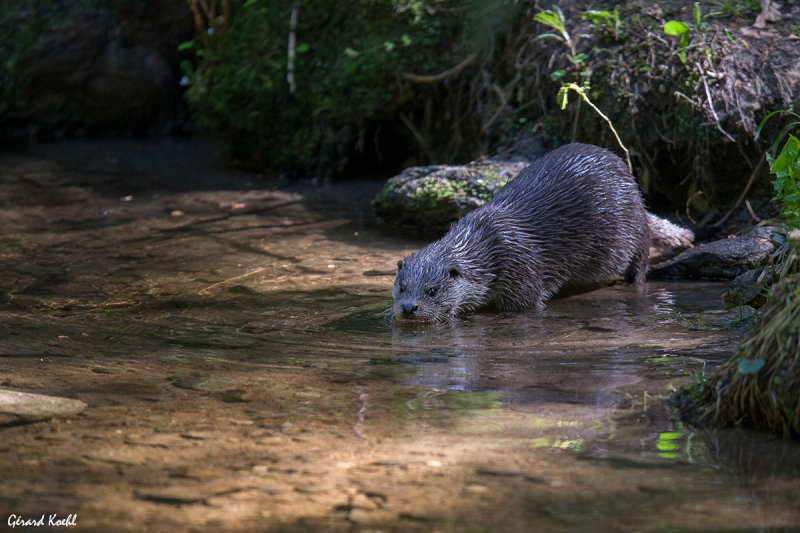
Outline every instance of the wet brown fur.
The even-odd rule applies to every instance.
[[[621,158],[598,146],[575,143],[563,146],[547,154],[525,169],[486,204],[455,222],[446,236],[399,262],[393,292],[394,304],[391,313],[397,318],[411,318],[432,321],[448,321],[459,315],[487,307],[510,311],[539,308],[561,288],[588,285],[620,275],[630,282],[644,284],[651,240],[666,246],[688,245],[693,239],[693,233],[646,212],[637,183]]]

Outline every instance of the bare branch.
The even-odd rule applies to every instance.
[[[477,57],[477,54],[471,54],[457,65],[443,72],[436,75],[419,75],[407,73],[402,74],[403,79],[416,83],[437,83],[455,75],[474,62]]]

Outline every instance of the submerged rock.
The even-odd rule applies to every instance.
[[[75,399],[5,390],[0,390],[0,426],[20,424],[40,421],[59,416],[73,415],[82,411],[87,406],[84,402]]]
[[[760,308],[765,302],[768,290],[771,285],[779,280],[779,276],[774,266],[765,266],[767,267],[749,270],[738,276],[733,280],[723,297],[725,301],[738,305],[753,305]]]
[[[648,277],[658,279],[671,278],[694,279],[733,279],[748,271],[764,265],[775,247],[772,241],[772,230],[766,227],[758,227],[743,235],[702,244],[684,251],[670,260],[651,266]]]

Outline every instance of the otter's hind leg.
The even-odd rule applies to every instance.
[[[627,282],[634,283],[638,285],[643,285],[646,279],[646,273],[648,268],[649,258],[649,239],[641,238],[639,242],[628,266],[625,272],[624,277]]]

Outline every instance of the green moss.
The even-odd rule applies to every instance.
[[[470,197],[476,198],[485,202],[491,198],[497,190],[506,184],[507,179],[502,178],[496,167],[488,166],[472,171],[479,176],[472,183],[449,179],[438,178],[429,176],[423,179],[411,196],[410,205],[430,208],[444,204],[453,202],[455,196]]]

